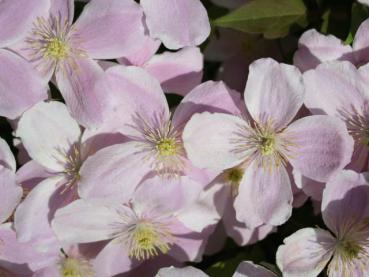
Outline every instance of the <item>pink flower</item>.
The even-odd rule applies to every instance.
[[[106,102],[106,98],[94,89],[95,80],[102,75],[103,71],[94,60],[99,59],[111,59],[121,57],[129,54],[136,50],[136,46],[142,43],[145,39],[145,28],[142,23],[143,17],[143,12],[139,5],[133,1],[107,0],[95,0],[88,3],[75,23],[73,23],[74,11],[74,1],[68,0],[51,0],[51,6],[49,10],[35,20],[31,31],[23,42],[12,48],[17,51],[33,64],[47,82],[55,74],[57,84],[71,112],[81,125],[90,127],[103,120],[102,110]]]
[[[15,119],[20,116],[23,112],[35,104],[47,98],[47,93],[46,86],[38,75],[34,71],[31,65],[17,55],[7,49],[24,38],[33,20],[46,9],[50,6],[47,0],[21,0],[17,1],[7,0],[0,3],[0,22],[1,26],[0,35],[0,98],[0,116],[4,116],[11,119]]]
[[[204,42],[209,35],[211,30],[209,20],[206,9],[199,0],[178,0],[174,1],[168,0],[141,0],[140,3],[145,13],[146,21],[151,37],[162,41],[166,48],[171,49],[177,49],[189,46],[194,46],[199,45]]]
[[[99,269],[96,276],[110,276],[133,269],[144,262],[157,256],[168,255],[180,261],[200,261],[208,232],[206,228],[213,224],[213,218],[196,205],[201,192],[201,186],[185,177],[165,182],[161,177],[154,177],[143,182],[134,193],[129,196],[127,201],[111,201],[105,198],[97,199],[77,200],[65,207],[58,210],[52,222],[53,229],[61,241],[72,243],[85,243],[110,240],[96,258],[95,264]]]
[[[21,187],[17,185],[15,173],[16,169],[16,162],[12,153],[8,145],[4,140],[0,139],[0,224],[6,221],[11,215],[13,211],[20,201],[22,196],[23,192]]]
[[[353,138],[355,142],[354,151],[350,168],[360,172],[368,170],[368,163],[369,151],[368,147],[369,139],[369,112],[368,108],[369,98],[368,80],[366,79],[368,66],[361,67],[358,71],[350,62],[340,62],[336,61],[319,65],[315,70],[310,70],[304,74],[304,82],[306,90],[306,98],[305,103],[312,113],[317,114],[327,114],[336,117],[346,124],[349,133]]]
[[[323,219],[330,232],[319,228],[309,228],[301,229],[284,240],[284,245],[280,246],[277,253],[277,263],[284,276],[317,276],[325,267],[329,262],[328,269],[328,276],[345,276],[349,275],[358,276],[367,276],[369,265],[369,233],[368,216],[369,184],[367,180],[367,174],[359,174],[352,171],[343,171],[328,182],[324,191],[321,211],[322,209]]]
[[[338,172],[350,161],[353,147],[353,140],[348,134],[344,124],[334,117],[324,116],[308,116],[289,124],[293,119],[304,102],[304,91],[301,74],[295,67],[278,63],[270,59],[262,59],[252,63],[245,91],[245,102],[251,118],[245,114],[245,119],[233,115],[206,112],[194,115],[185,127],[183,134],[184,147],[191,162],[197,167],[218,170],[229,169],[238,166],[244,170],[238,196],[235,201],[236,214],[238,220],[245,223],[247,227],[254,228],[264,224],[268,224],[276,226],[284,223],[291,215],[293,197],[290,179],[286,167],[289,163],[302,174],[310,178],[320,181],[325,181]]]
[[[350,45],[346,45],[339,39],[331,35],[323,35],[312,29],[305,32],[301,37],[299,41],[299,49],[295,52],[294,59],[294,63],[300,70],[305,71],[311,69],[313,69],[321,63],[326,61],[343,60],[349,61],[358,66],[362,65],[369,62],[368,53],[369,41],[367,35],[369,27],[369,20],[365,20],[360,26],[356,33],[352,47]]]
[[[70,115],[65,105],[59,102],[52,102],[46,103],[42,102],[25,112],[19,121],[16,135],[20,137],[27,151],[34,161],[27,163],[22,171],[22,175],[18,174],[18,179],[29,180],[36,178],[40,183],[33,181],[24,185],[31,189],[24,201],[18,207],[15,214],[15,228],[20,241],[28,241],[43,237],[51,232],[49,222],[55,210],[78,198],[79,170],[85,159],[99,149],[114,142],[115,137],[105,136],[93,136],[87,132],[82,133],[80,126]]]
[[[104,195],[115,199],[125,197],[126,192],[134,190],[133,184],[138,184],[141,179],[152,171],[166,178],[170,178],[178,176],[188,176],[205,186],[216,176],[218,172],[210,172],[196,168],[188,161],[184,151],[181,134],[184,126],[189,118],[196,112],[209,111],[219,111],[233,113],[239,112],[240,95],[226,87],[223,83],[207,82],[198,86],[187,95],[171,116],[165,96],[157,80],[140,68],[118,66],[107,69],[106,74],[107,81],[102,83],[108,87],[101,89],[111,94],[111,99],[115,105],[106,124],[100,132],[119,132],[127,137],[126,143],[108,147],[98,152],[92,157],[88,159],[81,169],[82,183],[80,194],[82,198]],[[122,179],[128,180],[122,183]]]

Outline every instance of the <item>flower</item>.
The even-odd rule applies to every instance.
[[[369,254],[369,227],[368,214],[369,186],[366,173],[362,174],[347,170],[343,171],[328,182],[323,193],[322,210],[323,218],[324,222],[331,232],[318,228],[303,228],[284,240],[284,245],[280,246],[277,252],[277,263],[284,276],[301,276],[301,274],[308,276],[318,276],[328,263],[328,276],[348,276],[355,274],[358,276],[365,276],[368,274]]]
[[[278,63],[271,59],[260,59],[252,64],[245,91],[245,102],[251,118],[245,112],[244,119],[237,116],[227,114],[206,112],[193,115],[185,127],[183,133],[184,148],[191,162],[197,167],[218,170],[224,170],[239,166],[245,168],[235,205],[237,219],[245,223],[247,227],[254,228],[263,224],[267,224],[276,226],[282,224],[290,217],[292,208],[291,204],[293,200],[289,176],[285,166],[289,163],[305,176],[320,181],[325,181],[339,171],[349,163],[352,154],[353,142],[346,129],[344,124],[337,119],[327,116],[308,116],[289,124],[303,104],[304,98],[304,90],[300,73],[295,67]]]
[[[15,213],[15,227],[19,240],[23,242],[43,238],[45,234],[51,232],[49,222],[56,209],[65,205],[78,198],[78,189],[80,177],[80,168],[86,158],[97,150],[112,143],[111,137],[107,135],[102,138],[98,135],[95,136],[87,132],[82,133],[80,126],[70,115],[65,105],[55,101],[47,103],[42,102],[25,112],[18,123],[16,134],[21,140],[28,153],[34,160],[26,164],[20,177],[24,182],[31,179],[41,180],[40,183],[28,185],[31,189],[25,199],[18,207]]]
[[[61,1],[51,0],[51,8],[33,22],[33,28],[22,42],[12,47],[17,52],[30,61],[48,83],[55,72],[56,82],[72,114],[81,125],[90,128],[103,121],[102,109],[108,100],[94,89],[94,82],[104,73],[95,60],[100,59],[111,59],[118,58],[136,51],[135,47],[145,40],[145,28],[142,23],[143,17],[142,9],[134,1],[104,0],[96,0],[88,3],[75,23],[73,23],[74,11],[74,1]]]
[[[206,228],[213,224],[213,218],[206,213],[199,218],[203,211],[198,206],[192,207],[199,199],[201,188],[199,184],[185,177],[178,179],[164,182],[159,176],[145,180],[130,196],[128,201],[111,201],[105,198],[95,199],[77,200],[65,207],[58,210],[52,222],[53,229],[60,240],[69,243],[85,243],[110,240],[96,258],[95,265],[101,265],[96,273],[99,276],[111,276],[137,267],[145,261],[149,261],[159,256],[168,255],[180,261],[198,261],[201,257],[208,233]]]
[[[181,136],[184,125],[193,113],[200,112],[205,110],[238,113],[239,109],[238,105],[240,98],[239,94],[229,89],[222,82],[207,82],[198,86],[187,95],[171,116],[168,104],[157,80],[142,69],[135,67],[114,66],[105,71],[107,80],[102,83],[108,85],[105,90],[111,92],[112,100],[116,106],[111,112],[106,124],[100,132],[119,132],[127,137],[126,142],[103,149],[87,160],[81,168],[81,180],[82,184],[80,193],[82,198],[89,196],[101,194],[103,189],[106,197],[125,199],[125,190],[131,191],[135,189],[131,184],[138,184],[140,180],[153,171],[164,178],[175,178],[181,176],[188,176],[198,181],[205,187],[218,173],[198,169],[189,162],[185,154]],[[106,184],[103,188],[100,183]],[[124,184],[121,180],[127,180]]]
[[[312,113],[317,114],[326,114],[334,116],[346,124],[349,134],[353,137],[355,144],[352,160],[349,167],[357,171],[367,170],[369,153],[368,143],[369,139],[369,116],[368,111],[369,96],[368,83],[366,79],[368,66],[364,66],[357,70],[355,66],[348,62],[344,61],[342,62],[336,61],[334,62],[326,63],[319,65],[316,69],[308,71],[304,74],[304,83],[306,90],[306,98],[305,103]]]

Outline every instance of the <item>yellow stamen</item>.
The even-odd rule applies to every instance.
[[[61,264],[60,271],[62,277],[91,277],[95,276],[92,267],[87,261],[74,258],[65,258]]]
[[[45,55],[53,58],[59,60],[66,58],[68,55],[68,48],[66,43],[60,39],[56,37],[50,40],[46,47]]]
[[[159,152],[160,155],[163,156],[171,156],[176,154],[177,152],[177,147],[176,142],[174,138],[163,138],[158,142],[156,147]]]
[[[273,154],[275,150],[275,137],[272,135],[267,135],[269,136],[261,137],[260,148],[261,153],[263,156],[267,156]]]

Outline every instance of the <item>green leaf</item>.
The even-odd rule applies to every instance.
[[[265,37],[270,39],[282,37],[288,34],[290,27],[295,24],[300,25],[306,25],[306,9],[303,0],[254,0],[249,2],[238,9],[224,16],[217,19],[212,23],[216,26],[230,28],[249,33],[263,34]]]

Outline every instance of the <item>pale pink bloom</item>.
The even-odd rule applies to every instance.
[[[211,32],[210,24],[206,9],[202,4],[200,0],[178,0],[174,1],[170,0],[141,0],[140,3],[145,13],[146,23],[152,38],[161,40],[167,49],[177,49],[189,46],[194,46],[199,45],[204,42]]]
[[[115,105],[105,127],[105,132],[120,132],[127,137],[127,142],[109,147],[98,152],[92,157],[88,159],[81,169],[81,181],[80,194],[82,198],[104,195],[115,199],[125,197],[126,192],[134,190],[131,184],[136,184],[150,172],[154,171],[163,177],[189,176],[198,181],[205,187],[218,173],[198,169],[189,162],[184,151],[181,134],[184,126],[189,118],[196,112],[209,111],[216,111],[228,113],[239,113],[240,94],[229,89],[222,83],[209,81],[198,86],[187,95],[179,105],[171,117],[167,101],[158,81],[142,69],[135,67],[116,66],[108,69],[106,73],[107,80],[101,84],[109,86],[101,90],[111,94],[111,99]],[[123,178],[126,182],[122,183]]]
[[[357,70],[355,66],[348,62],[340,62],[336,61],[319,65],[316,69],[308,71],[304,74],[304,82],[306,90],[306,95],[305,104],[313,114],[326,114],[337,117],[345,123],[349,133],[353,137],[355,144],[352,160],[349,167],[359,172],[368,170],[369,148],[369,89],[367,77],[368,66],[364,66]]]
[[[130,270],[157,256],[168,255],[179,261],[200,261],[209,232],[208,227],[214,223],[214,218],[209,215],[207,208],[197,204],[202,191],[202,186],[186,177],[165,181],[158,176],[144,181],[133,194],[126,196],[127,201],[115,202],[105,198],[98,199],[77,200],[65,207],[58,210],[52,222],[53,229],[61,241],[72,243],[85,243],[110,240],[97,256],[95,262],[98,277],[110,276]]]
[[[42,102],[25,112],[19,121],[16,135],[21,139],[24,146],[33,160],[25,165],[25,169],[21,169],[22,175],[18,174],[18,180],[29,181],[23,186],[30,191],[25,199],[18,207],[15,214],[15,227],[20,241],[29,241],[50,234],[49,221],[56,209],[69,203],[78,197],[79,171],[82,164],[87,157],[106,145],[110,145],[115,142],[115,137],[100,135],[92,136],[87,132],[82,133],[80,126],[70,115],[65,105],[59,102],[52,102],[46,103]]]
[[[369,0],[358,0],[358,2],[363,4],[369,6]]]
[[[103,120],[102,110],[106,103],[106,97],[94,89],[95,80],[104,73],[98,64],[95,59],[111,59],[121,57],[129,54],[136,50],[136,46],[141,44],[145,39],[145,28],[143,24],[143,12],[140,6],[132,0],[123,1],[117,0],[95,0],[88,3],[75,23],[73,23],[74,11],[74,0],[50,0],[51,8],[33,22],[33,28],[22,42],[12,48],[30,61],[47,82],[55,74],[57,84],[71,112],[81,125],[89,127]]]
[[[369,20],[365,20],[360,26],[356,33],[352,46],[346,45],[339,39],[331,35],[323,35],[313,29],[306,31],[301,37],[299,41],[299,49],[295,52],[294,59],[294,63],[300,70],[305,71],[314,68],[323,62],[338,60],[344,60],[349,61],[358,66],[365,64],[369,61],[368,55],[369,51],[369,40],[367,34],[369,30]]]
[[[146,41],[136,53],[117,60],[124,65],[132,65],[140,67],[144,69],[159,81],[164,92],[171,93],[175,93],[181,95],[185,95],[198,85],[200,84],[203,73],[203,56],[199,48],[195,47],[187,47],[175,52],[169,52],[169,51],[159,54],[154,55],[160,46],[160,42],[155,41],[148,37]]]
[[[15,172],[16,170],[16,162],[14,157],[8,145],[4,140],[0,139],[0,224],[4,222],[9,218],[20,201],[22,196],[23,192],[21,187],[17,185]],[[0,254],[1,252],[1,245],[0,247]]]
[[[14,53],[6,49],[24,38],[32,22],[38,15],[43,13],[49,6],[49,0],[21,0],[17,1],[5,0],[0,2],[0,25],[2,26],[0,32],[0,83],[0,116],[4,116],[13,119],[17,118],[26,110],[38,102],[47,98],[47,91],[46,86],[41,79],[33,69],[31,65]]]
[[[328,263],[328,276],[367,276],[369,273],[369,231],[368,214],[369,208],[369,186],[367,173],[359,174],[352,171],[343,171],[328,182],[324,191],[321,210],[322,210],[323,219],[330,232],[319,228],[309,228],[301,229],[284,240],[284,245],[280,246],[277,252],[277,263],[284,276],[318,276]]]
[[[308,116],[290,123],[296,115],[304,102],[304,91],[301,74],[295,67],[278,63],[271,59],[262,59],[252,63],[245,91],[245,102],[251,117],[246,114],[242,117],[220,113],[212,113],[206,112],[194,115],[184,129],[183,135],[184,147],[189,158],[196,167],[216,170],[222,170],[240,166],[244,171],[235,203],[237,219],[245,223],[247,227],[254,228],[263,224],[267,224],[276,226],[284,223],[291,216],[293,197],[290,178],[285,167],[289,164],[303,175],[318,181],[326,181],[350,162],[353,148],[353,141],[342,122],[334,117],[326,116]]]

